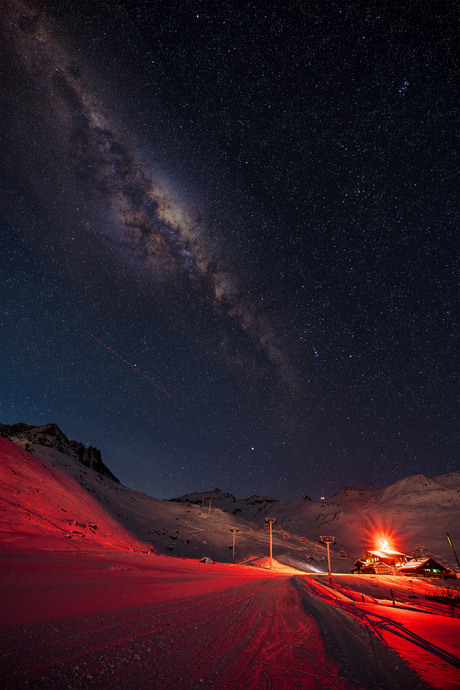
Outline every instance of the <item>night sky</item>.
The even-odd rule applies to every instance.
[[[299,1],[85,0],[3,0],[0,13],[1,423],[58,424],[68,437],[100,448],[105,462],[123,483],[162,499],[217,487],[243,498],[255,493],[281,498],[329,496],[343,486],[378,489],[411,474],[435,475],[458,470],[456,230],[460,225],[457,199],[458,33],[456,1],[358,2]]]

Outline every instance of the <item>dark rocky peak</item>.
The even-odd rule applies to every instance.
[[[269,504],[278,502],[278,500],[267,496],[263,496],[253,495],[243,501],[248,504],[252,505],[264,503]]]
[[[56,424],[51,423],[40,426],[29,425],[22,423],[18,423],[13,425],[8,425],[0,424],[0,434],[27,450],[33,451],[33,446],[41,446],[55,449],[64,454],[76,459],[82,464],[100,474],[105,476],[118,483],[119,481],[102,461],[100,450],[91,446],[87,447],[80,443],[73,440],[69,440]]]
[[[360,496],[364,495],[364,490],[359,489],[352,487],[343,487],[332,496],[333,499]]]
[[[236,501],[235,497],[229,493],[216,488],[212,491],[206,491],[187,494],[174,498],[169,499],[170,501],[177,502],[186,502],[196,504],[202,504],[203,498],[206,503],[211,499],[214,503],[214,505],[219,505],[219,502],[232,503]]]

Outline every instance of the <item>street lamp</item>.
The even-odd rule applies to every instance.
[[[230,528],[233,533],[233,562],[235,559],[235,554],[236,536],[236,532],[238,532],[240,530],[236,528]]]
[[[272,569],[272,560],[273,562],[272,553],[272,525],[276,522],[276,518],[267,518],[266,517],[265,522],[269,523],[270,535],[270,569]]]
[[[327,548],[328,566],[328,572],[330,578],[331,576],[330,555],[330,544],[334,543],[335,539],[334,540],[334,536],[320,536],[321,541],[326,544]]]

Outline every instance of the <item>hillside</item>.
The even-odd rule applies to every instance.
[[[455,544],[460,544],[460,472],[430,478],[417,475],[402,480],[382,490],[367,491],[346,487],[325,501],[313,501],[306,497],[284,502],[260,495],[241,500],[221,490],[188,494],[169,501],[156,499],[121,485],[96,453],[97,463],[91,462],[82,450],[83,446],[67,439],[56,425],[37,427],[1,425],[0,431],[15,441],[14,445],[2,439],[2,477],[3,533],[15,523],[38,535],[58,524],[59,534],[75,544],[103,541],[101,529],[82,528],[72,523],[106,525],[107,543],[133,545],[142,550],[153,549],[159,553],[192,558],[208,557],[223,562],[233,561],[233,530],[237,530],[235,560],[239,562],[266,556],[269,548],[268,530],[264,528],[265,517],[274,517],[273,550],[277,560],[309,572],[320,572],[326,569],[326,551],[320,540],[321,535],[335,536],[336,544],[331,547],[332,568],[336,572],[349,572],[353,563],[381,534],[390,537],[394,546],[408,553],[429,553],[437,560],[454,569],[456,564],[446,537],[447,530]]]
[[[317,542],[321,535],[335,536],[336,545],[332,547],[334,557],[346,555],[334,564],[340,572],[354,560],[381,535],[389,538],[398,549],[410,554],[428,553],[441,562],[454,568],[455,561],[446,537],[448,531],[455,544],[460,544],[460,472],[430,478],[420,475],[406,478],[382,490],[366,491],[348,487],[341,490],[326,500],[318,502],[305,497],[287,501],[276,501],[270,498],[254,496],[242,501],[219,490],[185,495],[174,500],[180,502],[208,505],[211,498],[211,505],[261,527],[266,517],[276,517],[275,532],[283,538],[282,559],[296,556],[294,552],[321,557],[322,548]],[[299,540],[303,548],[299,552]]]
[[[3,549],[20,548],[79,550],[92,550],[106,548],[117,550],[147,550],[148,547],[108,514],[93,495],[82,487],[71,474],[56,463],[45,462],[0,436],[0,544]],[[92,470],[86,470],[97,476]]]
[[[333,577],[318,573],[325,570],[325,553],[315,540],[326,532],[367,548],[369,532],[360,524],[366,514],[389,520],[397,541],[396,523],[416,529],[414,514],[418,514],[426,547],[443,546],[438,531],[447,524],[455,541],[458,512],[458,473],[434,478],[410,477],[380,492],[364,492],[349,488],[318,504],[305,498],[282,502],[264,497],[237,499],[219,490],[164,502],[124,487],[119,482],[83,464],[72,443],[58,449],[60,430],[46,431],[47,445],[33,444],[23,436],[20,442],[29,444],[29,451],[5,438],[0,438],[0,586],[1,592],[0,649],[5,687],[63,688],[163,687],[256,688],[350,688],[377,687],[387,690],[429,687],[454,690],[460,681],[458,604],[460,580],[429,580],[401,577],[345,574],[355,554],[339,558],[340,542],[332,547]],[[265,515],[276,516],[273,570],[268,570],[268,536],[262,527]],[[237,529],[237,560],[250,560],[250,565],[198,561],[204,554],[220,561],[232,561],[232,528]],[[281,563],[297,565],[303,574]]]

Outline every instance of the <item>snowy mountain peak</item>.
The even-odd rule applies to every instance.
[[[253,495],[246,499],[237,499],[231,494],[217,488],[212,491],[187,494],[170,500],[174,502],[187,503],[206,506],[211,502],[213,507],[218,508],[226,512],[237,514],[244,512],[252,507],[257,506],[258,512],[270,505],[278,502],[277,500],[266,496]]]
[[[352,487],[344,487],[336,492],[332,497],[332,499],[363,496],[366,492],[363,490]]]
[[[401,480],[382,490],[363,490],[347,487],[336,493],[331,501],[312,501],[307,496],[280,502],[270,497],[255,495],[242,500],[217,488],[212,491],[191,493],[168,501],[158,500],[121,485],[101,462],[99,451],[68,440],[56,424],[49,424],[39,427],[17,424],[12,426],[0,425],[0,434],[29,451],[15,460],[13,454],[8,468],[4,467],[8,494],[4,512],[10,514],[8,530],[22,514],[23,522],[32,532],[41,530],[52,521],[56,522],[55,505],[62,513],[66,529],[70,529],[69,513],[73,521],[70,533],[72,542],[96,538],[90,527],[98,524],[96,534],[99,540],[105,522],[109,533],[115,536],[115,526],[102,515],[89,519],[87,497],[79,491],[81,486],[113,520],[147,548],[152,547],[158,552],[183,557],[206,556],[225,562],[233,559],[233,531],[237,530],[237,559],[242,560],[266,555],[268,540],[265,524],[267,516],[277,520],[273,529],[274,547],[277,560],[301,569],[323,569],[326,557],[321,534],[334,534],[336,544],[330,549],[334,567],[346,572],[365,550],[373,547],[376,533],[382,531],[391,536],[394,547],[411,554],[421,544],[439,562],[454,567],[453,554],[445,535],[448,531],[454,544],[460,543],[460,472],[432,478],[416,475]],[[76,481],[83,508],[81,512],[67,494],[56,499],[52,477],[60,470],[70,475]],[[37,514],[37,502],[42,493],[50,499],[45,503],[42,499],[43,514]],[[30,468],[20,482],[17,467],[26,467],[28,456]],[[87,524],[85,533],[75,522]],[[110,536],[109,543],[119,538]],[[129,542],[125,534],[121,541]]]
[[[274,503],[278,500],[273,498],[266,496],[253,495],[243,501],[251,505],[262,503]]]
[[[224,502],[225,504],[232,503],[236,501],[235,497],[231,494],[223,491],[217,488],[212,491],[197,492],[183,495],[179,497],[170,499],[171,501],[197,504],[211,500],[213,502]]]
[[[119,481],[102,461],[100,450],[91,446],[86,447],[81,443],[68,439],[55,422],[39,426],[28,425],[24,423],[18,423],[13,425],[0,424],[0,435],[12,441],[26,450],[33,451],[35,446],[42,446],[55,449],[75,459],[83,465],[105,476],[118,483]]]

